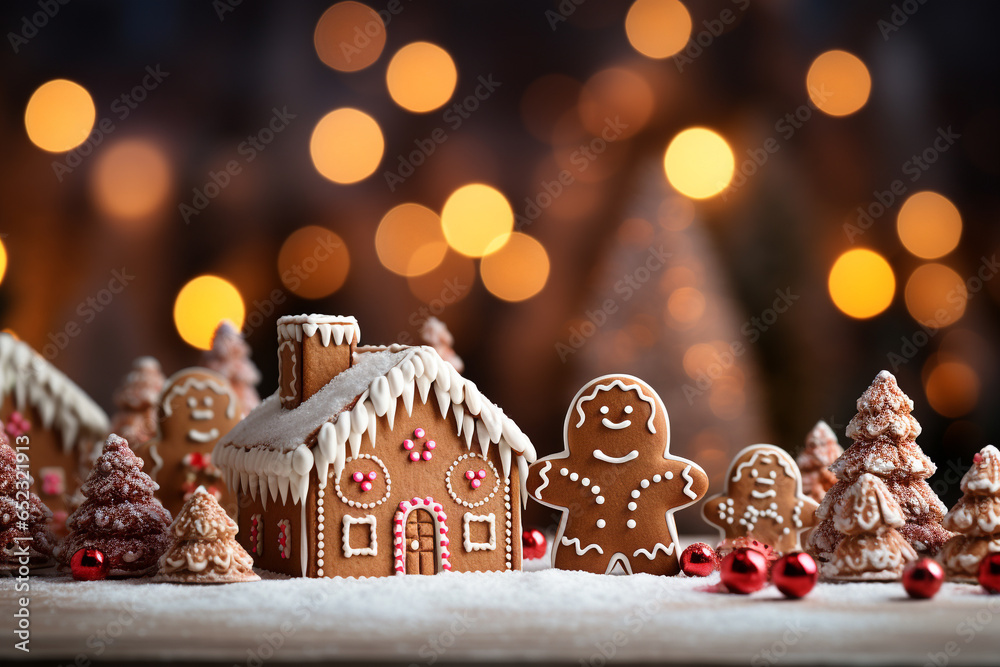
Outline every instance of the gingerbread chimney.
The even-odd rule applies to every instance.
[[[294,409],[321,389],[335,377],[352,365],[354,351],[360,340],[360,328],[354,317],[319,315],[282,316],[278,321],[279,397],[282,409]]]

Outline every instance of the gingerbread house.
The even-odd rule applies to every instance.
[[[29,346],[6,333],[0,333],[0,418],[13,446],[28,446],[30,472],[34,480],[34,488],[42,500],[53,512],[53,529],[61,530],[74,495],[89,471],[95,452],[109,432],[109,421],[105,412],[81,389]]]
[[[535,460],[534,447],[516,424],[432,348],[399,346],[359,347],[360,330],[354,318],[310,315],[281,318],[278,322],[279,388],[217,443],[212,458],[237,496],[239,539],[259,567],[288,574],[313,577],[430,574],[446,571],[500,571],[521,569],[520,519],[527,465]]]

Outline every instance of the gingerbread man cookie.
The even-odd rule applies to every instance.
[[[543,504],[563,512],[552,551],[553,567],[609,574],[619,563],[626,572],[671,575],[678,573],[680,550],[672,513],[699,500],[707,491],[708,477],[695,462],[669,454],[669,418],[659,395],[643,381],[630,375],[606,375],[589,382],[575,396],[566,415],[564,426],[565,445],[562,452],[537,460],[529,469],[527,488],[530,495]]]
[[[160,486],[158,497],[172,514],[179,512],[185,502],[198,487],[203,485],[235,517],[235,503],[221,477],[221,473],[212,463],[211,454],[217,441],[240,421],[240,404],[228,380],[221,375],[206,368],[194,367],[180,371],[167,380],[160,397],[158,433],[144,450],[143,458],[148,458],[148,473]]]
[[[758,444],[746,448],[739,452],[730,464],[724,493],[707,499],[703,507],[703,517],[710,523],[718,527],[724,539],[751,537],[770,546],[775,552],[784,553],[800,550],[800,533],[815,524],[816,502],[803,494],[801,473],[793,458],[781,448],[772,445]]]

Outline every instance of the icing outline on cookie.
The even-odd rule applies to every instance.
[[[599,449],[595,449],[593,452],[593,456],[601,461],[613,464],[619,464],[631,461],[638,457],[639,454],[637,450],[632,450],[627,454],[620,457],[612,457],[605,454]]]

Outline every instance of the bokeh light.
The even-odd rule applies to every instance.
[[[224,320],[229,320],[238,328],[242,328],[245,315],[245,307],[239,291],[228,281],[220,277],[212,275],[202,275],[191,280],[180,290],[175,301],[173,315],[176,328],[183,340],[194,347],[204,350],[210,349],[213,334],[218,325]]]
[[[447,51],[436,45],[426,42],[414,42],[403,47],[395,54],[389,64],[386,76],[387,85],[391,97],[400,106],[409,111],[420,113],[431,111],[440,107],[452,97],[457,81],[457,71],[453,60]]]
[[[135,223],[146,219],[163,206],[171,190],[171,174],[169,162],[159,146],[145,139],[128,139],[117,142],[99,154],[92,175],[93,196],[99,209],[120,227],[136,227]]]
[[[547,252],[541,243],[532,237],[515,231],[506,241],[499,250],[487,254],[481,261],[480,271],[484,285],[490,293],[503,300],[513,302],[523,301],[534,296],[544,288],[550,271],[550,264]]]
[[[964,282],[959,274],[947,266],[936,263],[928,263],[917,268],[911,275],[907,282],[904,293],[907,310],[914,319],[926,326],[933,328],[945,327],[959,320],[964,313],[968,296]]]
[[[8,261],[7,249],[1,238],[0,240],[0,283],[2,283],[4,277],[6,272]]]
[[[844,116],[858,111],[868,100],[871,88],[871,79],[868,69],[859,58],[845,51],[839,50],[831,50],[820,55],[811,64],[806,77],[807,91],[812,102],[820,110],[832,116]]]
[[[953,418],[960,417],[969,413],[975,408],[979,398],[980,381],[974,369],[966,363],[958,361],[946,361],[936,364],[926,375],[925,393],[931,407],[942,416]],[[936,363],[933,359],[927,363]]]
[[[650,85],[642,76],[628,69],[617,67],[598,71],[587,81],[580,92],[579,105],[580,120],[589,133],[608,142],[616,141],[630,137],[639,132],[648,122],[654,110],[654,96]]]
[[[839,256],[830,271],[828,281],[829,293],[836,307],[848,316],[859,319],[870,318],[884,311],[891,304],[895,291],[896,281],[891,266],[880,254],[868,249],[852,249]]]
[[[693,287],[680,287],[671,293],[667,301],[667,310],[675,323],[684,327],[693,325],[701,318],[705,311],[706,301],[702,292]]]
[[[365,68],[377,61],[385,46],[386,34],[384,22],[375,10],[361,3],[350,0],[334,4],[323,13],[317,23],[314,34],[314,46],[319,59],[333,69],[346,72],[354,72]]]
[[[64,79],[57,79],[43,84],[33,93],[28,102],[25,113],[25,127],[30,140],[38,147],[50,152],[65,152],[77,147],[87,139],[93,128],[96,117],[95,105],[88,91],[77,83]]]
[[[344,284],[350,269],[350,258],[347,246],[341,237],[324,227],[311,225],[299,229],[291,234],[283,243],[278,256],[278,269],[280,278],[286,288],[302,298],[315,299],[325,297],[335,292]]]
[[[497,252],[513,230],[514,220],[513,210],[505,196],[493,187],[477,183],[463,186],[456,190],[447,200],[442,211],[441,218],[443,233],[449,245],[458,252],[471,257],[480,257],[490,252]]]
[[[416,276],[429,272],[438,266],[444,258],[448,247],[442,232],[440,218],[436,213],[425,207],[414,203],[404,203],[388,211],[380,222],[375,237],[376,251],[381,262],[388,270],[403,276]]]
[[[384,151],[384,139],[378,123],[368,114],[353,108],[342,108],[330,112],[317,123],[310,140],[310,152],[314,165],[321,175],[334,182],[344,184],[354,183],[371,175],[379,165]]]
[[[626,16],[625,25],[626,34],[631,45],[640,53],[650,58],[659,59],[670,57],[684,48],[690,37],[692,29],[692,20],[685,6],[678,0],[636,0],[630,8]]]
[[[436,268],[420,276],[411,276],[407,278],[408,285],[412,294],[430,307],[430,314],[439,315],[445,309],[464,299],[470,294],[476,279],[476,264],[471,258],[449,250],[444,259]]]
[[[962,223],[961,216],[956,206],[947,198],[933,191],[923,191],[912,194],[901,206],[897,219],[897,229],[901,242],[912,254],[924,259],[936,259],[949,253],[957,246],[962,232]]]
[[[695,127],[683,131],[673,138],[666,151],[664,161],[665,172],[670,183],[681,194],[694,199],[702,199],[714,196],[722,191],[730,184],[735,168],[735,160],[732,150],[724,138],[708,128]]]

